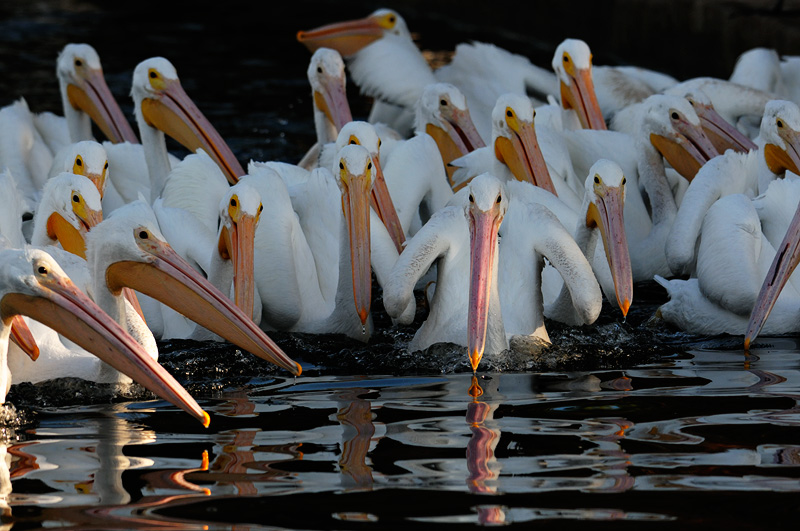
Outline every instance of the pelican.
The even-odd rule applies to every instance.
[[[583,202],[580,210],[574,211],[546,190],[520,182],[508,182],[509,193],[527,202],[541,204],[553,213],[566,228],[572,228],[571,235],[590,263],[604,294],[609,301],[615,301],[625,317],[633,299],[632,273],[624,222],[624,208],[627,191],[626,180],[621,168],[613,161],[600,159],[590,169],[585,182]],[[571,296],[556,270],[547,266],[543,273],[543,289],[545,301],[545,316],[572,325],[590,324],[581,320],[582,316],[573,305]],[[598,247],[598,239],[603,243]]]
[[[799,204],[782,240],[776,247],[776,252],[757,295],[750,314],[745,333],[744,348],[748,350],[752,342],[763,329],[769,334],[795,332],[799,329],[798,322],[798,310],[800,306],[800,283],[792,283],[792,274],[800,261],[800,201],[792,201]],[[798,189],[800,182],[795,180],[791,184],[794,189]],[[770,188],[774,187],[780,183],[776,181]],[[800,194],[792,194],[796,200]]]
[[[552,62],[552,66],[559,81],[559,93],[562,107],[566,110],[573,110],[582,128],[603,130],[607,129],[595,90],[592,71],[592,55],[588,46],[584,41],[577,39],[564,39],[556,49]]]
[[[761,124],[760,134],[756,141],[758,149],[745,154],[728,152],[714,159],[698,171],[697,175],[687,189],[666,243],[666,252],[670,270],[679,275],[691,274],[694,269],[696,243],[701,230],[704,217],[712,204],[721,197],[732,194],[741,193],[754,197],[765,191],[771,182],[788,171],[800,175],[800,109],[793,103],[776,99],[767,104]]]
[[[168,178],[163,193],[154,205],[159,224],[167,240],[180,255],[204,274],[215,287],[226,293],[233,291],[233,299],[238,307],[255,322],[260,322],[260,309],[255,307],[256,300],[261,301],[254,289],[254,240],[263,206],[261,196],[256,188],[243,179],[232,186],[228,184],[223,173],[209,155],[200,149],[194,154],[190,154],[173,169]],[[176,332],[164,329],[161,333],[162,338],[177,337]]]
[[[127,309],[124,298],[119,296],[121,288],[129,288],[169,306],[207,329],[246,350],[297,375],[301,373],[301,366],[292,360],[246,315],[229,298],[216,288],[173,250],[159,230],[155,213],[145,201],[139,200],[121,207],[87,234],[87,260],[94,287],[93,294],[99,305],[113,318],[152,341],[152,332],[146,327],[137,314]]]
[[[466,346],[471,366],[476,371],[484,352],[494,356],[509,348],[510,335],[530,335],[549,342],[543,319],[540,273],[546,257],[562,273],[576,300],[576,305],[589,321],[594,321],[600,309],[601,294],[588,263],[572,238],[551,212],[537,204],[524,202],[509,196],[503,182],[486,172],[474,178],[425,224],[410,240],[394,266],[388,281],[384,285],[384,305],[390,316],[398,316],[413,299],[413,287],[433,264],[437,262],[437,279],[429,315],[407,347],[412,352],[423,350],[436,343],[446,342]]]
[[[728,80],[730,81],[772,94],[775,99],[785,99],[800,105],[800,56],[779,56],[775,49],[761,48],[754,48],[741,53]]]
[[[11,378],[7,363],[9,328],[8,324],[14,315],[25,315],[50,327],[131,377],[153,392],[184,410],[208,426],[210,418],[170,374],[154,361],[144,349],[111,318],[75,286],[55,261],[44,251],[37,249],[16,250],[11,249],[0,252],[0,355],[2,362],[0,373],[0,392],[4,400],[10,386]]]
[[[765,332],[771,334],[798,331],[797,314],[800,303],[800,282],[790,280],[793,245],[789,239],[795,236],[789,233],[782,243],[779,239],[787,232],[794,233],[796,221],[792,216],[800,199],[800,181],[775,180],[764,194],[752,199],[743,194],[733,194],[722,197],[710,206],[703,220],[698,246],[695,277],[687,280],[669,280],[657,279],[667,290],[671,300],[660,308],[659,312],[665,321],[691,333],[708,334],[727,333],[737,335],[746,334],[747,344],[755,337],[767,318]],[[782,311],[768,312],[774,303]]]
[[[33,212],[38,201],[37,193],[44,184],[58,151],[75,142],[94,139],[92,132],[92,120],[96,123],[102,132],[113,142],[137,142],[136,137],[105,82],[99,57],[96,51],[87,44],[67,44],[58,55],[56,69],[64,116],[59,117],[51,113],[33,114],[29,109],[23,98],[0,110],[0,130],[4,131],[0,141],[0,162],[11,169],[20,190],[27,202],[26,210]]]
[[[561,132],[561,137],[567,146],[575,172],[588,173],[592,165],[601,158],[607,158],[617,163],[623,171],[630,190],[638,192],[626,194],[624,217],[634,282],[649,280],[656,274],[671,276],[665,252],[665,243],[676,215],[681,190],[685,189],[687,181],[695,176],[699,168],[718,153],[702,130],[700,121],[689,102],[681,97],[655,94],[641,103],[637,114],[638,132],[635,137],[615,131],[575,130]],[[676,175],[677,199],[669,175]],[[670,171],[666,168],[667,163],[671,165]]]
[[[416,111],[415,130],[418,134],[424,132],[431,136],[437,144],[452,188],[455,184],[452,180],[453,173],[458,169],[450,164],[454,160],[468,154],[475,149],[484,147],[485,143],[479,134],[472,119],[464,94],[455,86],[449,83],[435,83],[425,87],[417,103]]]
[[[529,99],[525,96],[509,93],[498,98],[492,113],[493,127],[491,146],[476,149],[465,156],[450,162],[458,168],[452,176],[457,189],[471,178],[480,173],[490,171],[497,177],[505,181],[514,179],[530,182],[556,195],[568,205],[577,210],[582,202],[575,188],[576,178],[568,154],[556,135],[546,135],[550,141],[540,146],[538,132],[534,126],[535,111]],[[551,174],[557,177],[551,179]]]
[[[341,333],[366,342],[372,333],[371,306],[371,270],[375,272],[379,284],[384,284],[397,257],[397,251],[383,224],[369,206],[369,196],[376,170],[371,155],[365,146],[347,143],[339,152],[333,167],[337,173],[335,179],[328,168],[314,169],[305,181],[295,183],[288,187],[298,224],[291,223],[293,235],[291,251],[297,280],[289,284],[274,284],[270,289],[279,290],[287,301],[299,301],[301,316],[289,331],[316,333]],[[412,302],[398,314],[400,322],[409,323],[413,319],[415,306]]]
[[[307,72],[307,76],[312,89],[313,112],[317,141],[301,160],[297,166],[310,170],[318,166],[317,159],[322,146],[335,141],[342,126],[353,120],[346,94],[346,86],[345,67],[341,56],[337,51],[327,48],[318,48],[312,55]]]
[[[202,148],[220,167],[231,184],[235,183],[245,172],[226,143],[182,88],[175,68],[166,58],[154,57],[140,62],[134,70],[131,94],[134,101],[135,116],[143,146],[133,152],[128,148],[119,154],[108,152],[112,168],[110,178],[126,202],[136,200],[140,192],[150,198],[151,204],[160,195],[176,159],[168,153],[164,134],[168,134],[193,153]],[[129,161],[116,164],[112,157],[117,155]],[[142,160],[146,165],[146,172],[142,165]]]

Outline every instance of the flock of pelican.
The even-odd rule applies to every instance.
[[[657,279],[671,299],[658,310],[664,320],[689,332],[744,334],[746,348],[762,329],[773,335],[800,329],[800,281],[791,275],[800,258],[800,96],[800,58],[780,58],[770,49],[744,53],[730,79],[698,78],[681,82],[665,74],[634,67],[593,66],[588,44],[569,38],[556,48],[550,69],[487,43],[460,44],[448,66],[431,69],[398,12],[381,8],[367,17],[298,32],[297,39],[312,52],[308,70],[317,142],[299,162],[251,161],[245,167],[182,88],[175,66],[162,56],[146,59],[135,67],[131,87],[137,136],[106,85],[97,51],[87,44],[67,44],[56,63],[64,116],[31,112],[23,98],[0,109],[0,179],[5,207],[0,212],[0,307],[1,399],[13,383],[71,376],[98,382],[136,381],[208,424],[209,416],[158,363],[157,339],[179,338],[226,340],[296,375],[302,370],[266,333],[276,330],[342,334],[367,342],[372,332],[373,272],[382,292],[384,308],[395,323],[412,324],[420,290],[430,310],[407,348],[414,353],[441,342],[466,346],[473,372],[484,356],[507,350],[513,337],[549,344],[545,317],[571,325],[593,324],[608,298],[625,317],[634,301],[634,282]],[[367,120],[354,122],[346,94],[346,74],[374,104]],[[167,151],[166,135],[189,150],[182,160]],[[93,127],[107,138],[97,142]]]

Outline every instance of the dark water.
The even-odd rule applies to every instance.
[[[0,461],[1,522],[16,529],[47,527],[122,529],[238,528],[348,529],[486,525],[615,527],[634,526],[746,529],[797,525],[800,484],[800,350],[794,339],[762,339],[750,356],[744,357],[737,338],[693,338],[664,328],[652,315],[665,295],[656,286],[637,286],[636,301],[626,323],[608,306],[595,326],[574,330],[547,323],[556,348],[537,359],[490,359],[474,383],[463,350],[444,347],[433,356],[411,356],[402,350],[415,328],[391,329],[376,300],[376,333],[369,346],[334,337],[275,334],[274,339],[305,368],[297,380],[228,345],[174,341],[160,344],[162,363],[194,394],[213,419],[206,430],[182,412],[135,387],[124,391],[68,381],[13,387],[4,430],[5,459]],[[0,106],[24,95],[32,110],[60,112],[54,69],[56,54],[67,42],[89,42],[99,51],[109,85],[128,116],[132,115],[128,94],[132,69],[142,59],[161,54],[175,63],[185,89],[228,141],[239,159],[297,161],[314,141],[306,69],[309,53],[293,40],[297,30],[367,14],[378,6],[368,2],[140,2],[40,1],[6,1],[0,4]],[[596,64],[638,64],[660,69],[682,79],[698,75],[727,76],[738,53],[754,45],[777,47],[783,53],[800,53],[800,22],[791,2],[632,2],[536,2],[537,12],[527,16],[518,2],[421,2],[410,0],[382,4],[399,9],[425,49],[446,50],[467,39],[492,41],[546,66],[563,37],[582,37],[592,46]],[[365,117],[369,102],[348,88],[356,119]]]

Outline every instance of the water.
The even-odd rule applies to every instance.
[[[547,323],[556,347],[544,355],[488,359],[474,381],[463,350],[444,346],[429,356],[413,356],[402,351],[415,327],[391,329],[378,299],[374,305],[376,332],[368,346],[338,338],[276,333],[273,338],[305,367],[302,377],[293,378],[228,345],[176,341],[160,343],[162,363],[187,387],[211,415],[210,429],[136,386],[123,390],[68,380],[13,387],[5,413],[0,480],[3,525],[17,529],[48,527],[121,529],[194,528],[388,529],[440,525],[450,528],[485,525],[618,527],[622,525],[743,529],[797,525],[800,472],[799,347],[792,338],[762,338],[748,357],[743,355],[739,338],[693,338],[667,329],[652,316],[665,294],[655,285],[639,285],[627,322],[607,305],[597,325],[575,329]],[[288,4],[170,2],[177,13],[162,13],[164,2],[142,1],[109,9],[104,1],[7,1],[0,5],[0,105],[24,95],[33,110],[60,112],[53,64],[57,53],[67,42],[89,42],[99,50],[110,88],[131,117],[129,92],[131,70],[141,59],[162,54],[175,63],[185,89],[230,144],[239,159],[298,161],[314,140],[306,72],[308,52],[294,41],[295,31],[371,12],[375,4],[296,1]],[[512,3],[440,3],[410,1],[385,3],[399,9],[425,49],[444,50],[471,38],[493,41],[546,66],[557,43],[568,35],[589,41],[597,64],[633,63],[659,68],[680,78],[701,75],[727,76],[738,53],[753,45],[777,46],[784,53],[798,53],[797,13],[700,2],[541,2],[535,17],[516,16]],[[370,103],[348,87],[355,118],[364,118]],[[674,39],[661,45],[653,37],[666,26]]]

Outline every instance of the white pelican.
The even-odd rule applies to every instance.
[[[776,252],[754,302],[745,333],[744,348],[748,350],[751,343],[763,329],[769,334],[796,332],[800,329],[798,315],[800,308],[800,282],[792,282],[792,275],[800,260],[800,193],[790,194],[798,205],[794,215],[790,221],[782,241],[776,247]],[[800,181],[795,180],[791,184],[793,189],[800,190]],[[769,187],[772,188],[782,183],[777,181]]]
[[[773,100],[766,105],[759,136],[756,140],[758,149],[745,154],[730,151],[714,159],[700,169],[687,189],[666,243],[666,252],[670,270],[677,275],[691,274],[694,269],[696,244],[706,212],[713,203],[725,195],[740,193],[753,197],[765,191],[770,183],[788,170],[793,173],[800,174],[800,109],[793,103],[781,100]]]
[[[292,360],[246,315],[224,294],[208,282],[204,276],[196,271],[170,247],[159,230],[155,214],[145,201],[140,200],[121,207],[87,234],[87,260],[94,284],[93,296],[100,306],[115,319],[151,338],[152,334],[136,313],[127,309],[124,298],[119,296],[121,289],[127,287],[169,306],[207,329],[244,349],[297,375],[301,373],[301,366]]]
[[[485,146],[483,139],[479,134],[472,119],[466,100],[462,92],[452,84],[446,83],[435,83],[425,87],[416,107],[415,132],[420,133],[426,133],[432,137],[437,144],[451,187],[453,186],[452,175],[458,169],[449,163],[467,154],[474,150]]]
[[[0,110],[0,162],[11,169],[20,190],[28,203],[26,210],[33,212],[38,201],[37,193],[44,184],[58,151],[74,142],[93,139],[92,119],[111,142],[137,142],[136,137],[105,82],[98,54],[92,47],[86,44],[67,44],[59,54],[56,67],[64,116],[59,117],[51,113],[34,114],[30,112],[26,102],[22,99]]]
[[[335,142],[341,127],[348,122],[352,121],[352,116],[346,94],[346,86],[345,67],[341,56],[337,51],[327,48],[319,48],[312,55],[307,72],[307,76],[312,89],[312,97],[314,120],[317,140],[297,165],[309,170],[319,166],[317,159],[322,146],[328,143]]]
[[[585,189],[581,209],[575,212],[546,190],[520,182],[507,183],[509,193],[527,202],[538,203],[548,208],[571,233],[575,241],[590,263],[606,298],[611,302],[616,301],[625,317],[633,300],[633,287],[631,265],[624,223],[624,208],[627,191],[626,180],[620,167],[613,161],[600,159],[592,167],[585,181]],[[545,316],[572,325],[590,324],[581,320],[582,316],[573,305],[571,296],[558,273],[552,267],[546,267],[543,273],[543,290],[545,302]],[[603,242],[598,248],[598,238]]]
[[[765,193],[753,199],[741,194],[732,194],[721,198],[711,205],[704,217],[698,244],[696,278],[667,281],[657,278],[670,294],[670,301],[660,308],[660,314],[668,322],[690,333],[709,334],[727,333],[737,335],[747,334],[748,339],[754,338],[776,301],[781,311],[774,311],[766,322],[765,331],[770,334],[798,331],[798,309],[800,305],[800,282],[796,280],[783,287],[792,271],[786,267],[793,261],[794,246],[789,240],[794,236],[796,221],[792,216],[800,199],[800,181],[775,180]],[[770,238],[768,231],[777,232],[777,239],[787,232],[791,233],[781,242]],[[754,315],[748,328],[748,318],[752,311]]]
[[[379,284],[384,284],[397,257],[397,251],[383,224],[369,206],[369,196],[376,170],[368,149],[358,144],[347,144],[340,150],[335,165],[336,179],[327,168],[319,168],[312,171],[307,180],[293,184],[289,190],[300,227],[291,222],[292,246],[288,249],[292,254],[297,279],[291,283],[276,283],[268,288],[281,292],[287,301],[299,301],[301,317],[289,330],[313,333],[342,333],[359,340],[368,341],[372,330],[370,309],[371,299],[371,270],[375,272]],[[413,320],[414,305],[412,301],[399,318],[404,324]]]
[[[363,94],[377,99],[368,121],[386,123],[405,136],[412,130],[414,116],[414,107],[424,87],[438,81],[429,65],[413,41],[404,19],[395,11],[388,9],[379,9],[363,19],[330,24],[308,31],[299,31],[296,38],[312,52],[322,47],[337,50],[346,61],[352,78]]]
[[[492,143],[488,146],[476,149],[463,157],[453,160],[450,164],[458,168],[452,175],[457,189],[474,176],[487,171],[504,181],[515,179],[529,182],[555,194],[568,205],[576,210],[581,206],[581,195],[577,193],[578,180],[572,167],[568,153],[556,134],[547,134],[548,143],[540,144],[538,132],[534,125],[535,111],[528,97],[509,93],[498,98],[492,112]]]
[[[131,93],[134,101],[135,116],[142,142],[143,157],[147,168],[146,175],[141,168],[141,152],[132,153],[128,150],[120,155],[139,161],[138,165],[127,163],[132,173],[122,171],[126,164],[115,164],[112,151],[108,153],[113,170],[110,176],[117,189],[127,202],[135,200],[140,192],[149,195],[151,203],[159,196],[174,164],[174,158],[168,153],[165,138],[165,133],[179,142],[192,153],[201,148],[217,163],[231,184],[235,183],[245,172],[226,143],[185,92],[181,86],[175,67],[166,58],[154,57],[140,62],[134,70]]]
[[[233,291],[233,299],[246,315],[259,322],[260,318],[256,313],[255,301],[261,301],[254,289],[254,241],[260,215],[263,209],[261,196],[256,188],[242,179],[231,187],[218,165],[201,148],[195,154],[191,154],[172,169],[161,196],[154,205],[159,224],[168,242],[181,256],[203,273],[214,286],[226,293]],[[161,338],[180,337],[175,331],[164,329]]]
[[[699,168],[718,153],[703,132],[699,119],[686,98],[656,94],[641,103],[637,117],[639,131],[635,137],[615,131],[598,131],[585,129],[561,131],[561,136],[568,148],[575,171],[588,174],[592,165],[602,157],[612,160],[621,166],[631,192],[626,195],[624,216],[634,282],[652,279],[654,274],[669,276],[670,272],[665,252],[665,243],[677,212],[677,201],[670,182],[665,160],[675,169],[679,189],[696,174]]]
[[[775,99],[785,99],[800,105],[800,56],[779,56],[775,49],[761,48],[754,48],[741,53],[728,80],[730,81],[772,94]]]
[[[410,240],[394,266],[389,279],[384,285],[384,305],[390,316],[398,316],[413,299],[413,291],[417,282],[436,261],[437,279],[429,315],[408,346],[410,352],[423,350],[436,343],[447,342],[466,346],[472,368],[476,370],[484,352],[495,355],[508,348],[510,334],[531,335],[549,341],[544,327],[540,275],[546,257],[561,272],[576,298],[576,306],[587,313],[587,320],[593,321],[600,309],[601,294],[588,263],[569,234],[552,214],[541,205],[523,202],[508,196],[504,183],[490,174],[481,174],[456,194],[448,205],[438,211]],[[499,244],[498,231],[503,238]]]
[[[8,250],[0,252],[0,349],[0,394],[4,402],[11,381],[7,363],[9,328],[7,324],[14,315],[25,315],[53,329],[131,377],[153,392],[184,410],[208,426],[210,418],[170,374],[154,361],[134,339],[73,284],[56,262],[46,252],[36,249]]]

